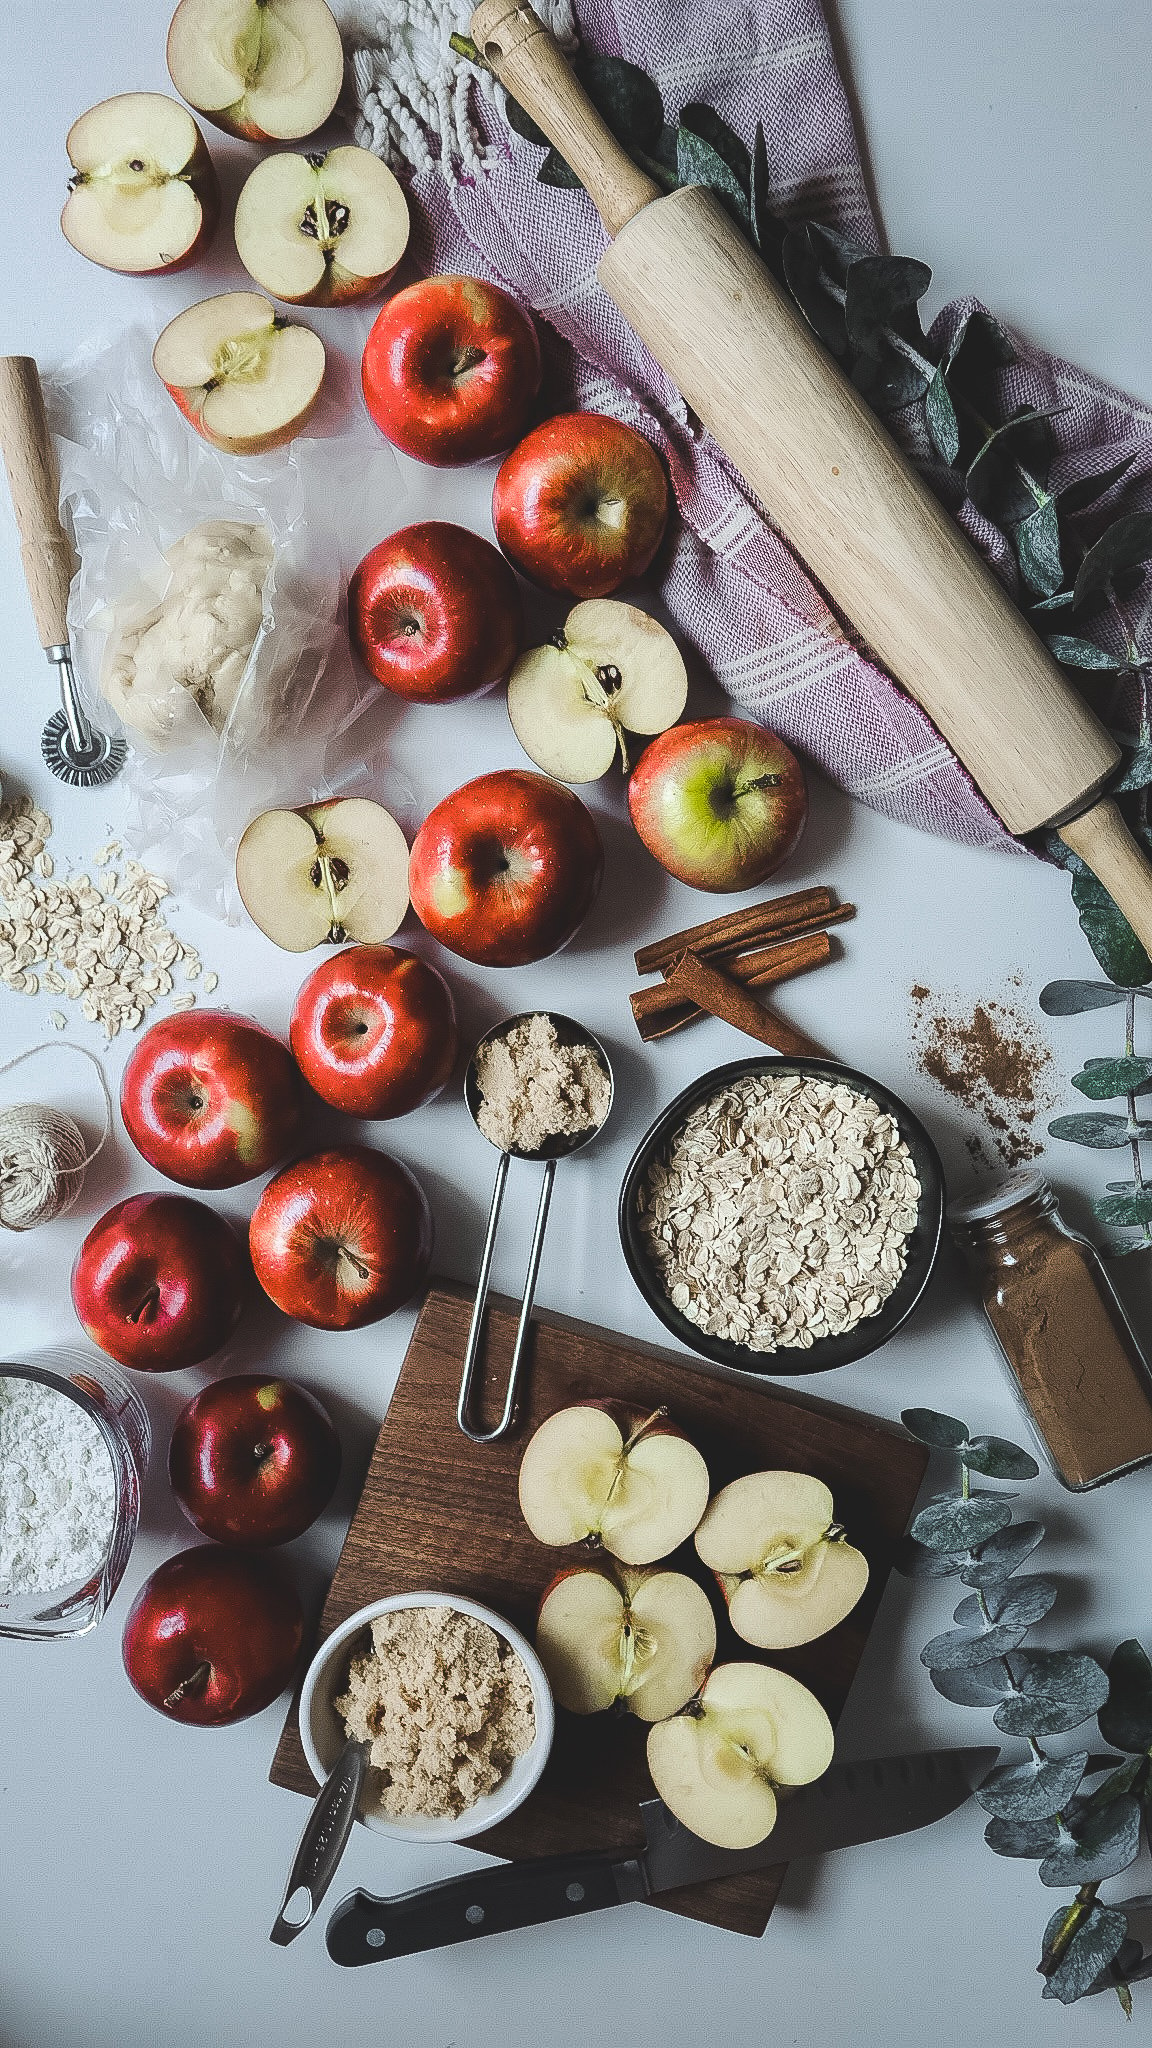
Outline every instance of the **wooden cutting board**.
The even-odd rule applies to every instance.
[[[844,1703],[925,1469],[927,1452],[888,1423],[801,1394],[714,1376],[686,1359],[557,1315],[538,1310],[519,1424],[508,1437],[488,1446],[474,1445],[456,1428],[455,1407],[471,1304],[467,1290],[437,1281],[422,1307],[322,1613],[321,1641],[354,1610],[383,1595],[427,1589],[460,1593],[488,1603],[532,1638],[537,1602],[564,1554],[537,1544],[518,1511],[517,1472],[523,1445],[546,1415],[581,1398],[613,1396],[647,1411],[664,1403],[706,1457],[714,1489],[746,1471],[778,1466],[812,1472],[832,1487],[838,1517],[871,1563],[870,1585],[857,1610],[825,1639],[770,1659],[810,1685],[835,1721]],[[578,1719],[561,1712],[549,1766],[526,1804],[473,1845],[509,1860],[578,1848],[632,1852],[643,1840],[636,1803],[653,1791],[645,1763],[645,1728],[630,1716]],[[762,1934],[783,1880],[783,1866],[662,1894],[652,1904],[746,1934]],[[488,1320],[484,1381],[488,1412],[498,1415],[515,1328],[515,1305],[494,1296]],[[273,1783],[313,1796],[317,1790],[300,1743],[294,1702],[269,1772]],[[760,1656],[736,1638],[721,1617],[718,1660]]]

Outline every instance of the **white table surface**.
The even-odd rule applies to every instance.
[[[119,1629],[137,1585],[189,1533],[167,1490],[163,1457],[170,1418],[210,1370],[147,1385],[158,1448],[140,1538],[113,1614],[92,1637],[68,1646],[0,1644],[0,2044],[12,2048],[300,2048],[386,2038],[411,2048],[630,2041],[640,2048],[699,2039],[900,2048],[963,2032],[991,2044],[1116,2041],[1122,2021],[1110,1997],[1064,2012],[1042,2001],[1033,1965],[1050,1903],[1031,1866],[992,1857],[972,1806],[925,1834],[851,1852],[792,1873],[765,1938],[759,1943],[639,1907],[344,1975],[326,1961],[320,1924],[284,1953],[266,1940],[305,1805],[266,1781],[284,1703],[225,1732],[171,1725],[138,1700],[120,1669]],[[1147,212],[1152,18],[1142,0],[842,0],[840,15],[892,244],[937,266],[932,302],[967,287],[1033,335],[1152,400]],[[915,980],[977,997],[1021,974],[1026,1005],[1049,977],[1092,970],[1058,873],[915,836],[817,785],[811,826],[787,881],[830,881],[861,907],[839,963],[786,994],[788,1012],[924,1113],[952,1164],[963,1159],[960,1115],[911,1070],[907,990]],[[102,96],[133,87],[165,88],[163,0],[57,0],[49,10],[4,0],[0,119],[9,167],[6,258],[0,276],[0,351],[35,352],[48,367],[88,334],[162,314],[241,277],[219,246],[209,271],[148,286],[99,271],[68,250],[57,230],[68,120]],[[610,871],[599,906],[569,953],[514,976],[451,967],[467,1031],[510,1009],[547,1004],[575,1012],[605,1037],[618,1061],[620,1110],[601,1145],[560,1175],[540,1300],[645,1339],[662,1335],[628,1279],[614,1235],[614,1191],[635,1138],[663,1100],[741,1045],[716,1022],[642,1053],[623,1004],[636,937],[693,921],[701,900],[658,874],[623,829],[619,791],[591,795],[605,826]],[[253,1314],[228,1359],[298,1373],[334,1407],[345,1445],[345,1472],[331,1512],[288,1553],[314,1603],[325,1586],[413,1320],[410,1312],[356,1335],[317,1335],[268,1312]],[[1033,1494],[1051,1524],[1045,1562],[1068,1574],[1068,1589],[1041,1639],[1102,1649],[1151,1627],[1146,1568],[1152,1473],[1076,1500],[1045,1477]],[[819,1393],[893,1417],[912,1400],[955,1409],[978,1427],[1019,1433],[993,1345],[947,1263],[922,1314],[884,1353],[817,1385]],[[891,1584],[839,1731],[842,1754],[988,1739],[988,1718],[937,1697],[916,1652],[947,1619],[952,1589]],[[0,767],[54,813],[57,849],[84,864],[119,816],[120,793],[66,794],[47,777],[37,739],[53,700],[5,529],[0,565],[5,701]],[[109,1202],[148,1182],[122,1137],[93,1171],[80,1212],[0,1248],[5,1355],[21,1356],[73,1334],[66,1275],[80,1236]],[[493,1161],[454,1093],[382,1136],[424,1176],[438,1217],[441,1267],[463,1277],[475,1269]],[[426,806],[474,772],[518,759],[498,698],[451,714],[414,710],[393,723],[397,762]],[[192,914],[176,916],[221,976],[219,999],[283,1031],[305,963]],[[471,1851],[389,1846],[359,1830],[335,1886],[398,1890],[470,1867]],[[406,500],[381,512],[380,533],[427,509],[486,528],[488,474],[425,473],[403,464]],[[0,993],[0,1045],[54,1042],[45,1000]],[[1113,1043],[1107,1018],[1050,1027],[1063,1072]],[[517,1175],[496,1282],[513,1287],[529,1221],[530,1174]],[[83,1114],[90,1100],[79,1063],[60,1059],[36,1084]],[[1066,1189],[1087,1189],[1093,1160],[1056,1147],[1050,1165]],[[323,322],[334,344],[354,333],[355,315]],[[219,1199],[235,1218],[252,1206],[243,1188]],[[1148,1337],[1147,1266],[1133,1277]],[[98,1033],[75,1020],[68,1035],[99,1047]],[[115,1043],[106,1063],[115,1080],[127,1048]],[[1146,2028],[1152,1987],[1139,1988],[1139,2023]]]

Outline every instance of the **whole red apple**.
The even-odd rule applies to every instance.
[[[206,1189],[232,1187],[266,1172],[296,1146],[305,1095],[296,1066],[285,1045],[251,1019],[211,1010],[182,1012],[159,1020],[146,1032],[128,1060],[121,1086],[121,1110],[127,1134],[149,1165],[184,1185]]]
[[[488,966],[520,966],[553,954],[571,939],[597,897],[604,855],[596,826],[584,804],[567,787],[533,771],[504,770],[477,777],[442,800],[429,814],[417,834],[410,857],[409,884],[413,907],[430,934],[461,957]]]
[[[148,1704],[176,1720],[206,1726],[222,1726],[262,1711],[286,1688],[296,1670],[304,1640],[304,1618],[299,1594],[281,1567],[270,1559],[212,1546],[199,1546],[166,1559],[145,1582],[126,1619],[122,1647],[125,1670],[134,1688]]]
[[[210,1383],[185,1406],[175,1423],[169,1447],[168,1470],[173,1490],[186,1516],[204,1534],[221,1543],[255,1548],[289,1542],[309,1527],[328,1504],[340,1473],[340,1439],[324,1407],[299,1383],[253,1375],[238,1375]]]
[[[313,1089],[326,1103],[353,1116],[388,1119],[403,1115],[431,1100],[447,1082],[454,1068],[458,1043],[452,992],[441,974],[418,956],[391,945],[359,945],[332,954],[306,979],[297,997],[290,1025],[293,1055]]]
[[[170,1371],[201,1362],[221,1349],[238,1322],[247,1292],[247,1264],[241,1243],[228,1223],[206,1204],[185,1196],[162,1193],[131,1197],[111,1207],[86,1236],[75,1261],[71,1283],[73,1306],[89,1338],[120,1364],[146,1371]]]
[[[703,891],[732,892],[756,886],[770,876],[794,850],[807,819],[808,801],[804,769],[787,744],[770,729],[742,718],[720,717],[671,727],[648,745],[629,781],[629,806],[633,824],[648,851],[676,878]]]
[[[388,1155],[365,1146],[353,1145],[312,1154],[281,1170],[266,1187],[250,1222],[250,1248],[257,1279],[274,1303],[286,1314],[319,1329],[353,1329],[377,1321],[402,1306],[421,1285],[430,1265],[433,1237],[431,1212],[422,1189],[409,1169]]]
[[[496,477],[492,514],[498,541],[516,567],[539,584],[586,599],[608,595],[629,579],[641,575],[652,562],[665,531],[669,508],[668,484],[662,464],[649,442],[629,425],[597,413],[570,413],[550,418],[530,433],[508,454]]]
[[[378,427],[400,450],[430,465],[449,466],[475,463],[509,448],[524,430],[541,382],[541,356],[533,320],[506,291],[486,282],[463,276],[434,276],[410,285],[390,299],[373,326],[363,354],[362,379],[366,407]]]
[[[508,673],[520,645],[522,612],[519,590],[512,570],[491,543],[467,529],[445,521],[424,521],[405,527],[379,543],[359,564],[349,586],[349,628],[351,640],[378,683],[411,702],[443,703],[475,695]]]

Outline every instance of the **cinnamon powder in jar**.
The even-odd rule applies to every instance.
[[[1152,1460],[1152,1374],[1094,1247],[1061,1220],[1053,1192],[1043,1176],[1034,1171],[1012,1175],[985,1194],[949,1206],[949,1223],[980,1288],[983,1304],[1029,1416],[1058,1477],[1073,1491],[1089,1488]]]

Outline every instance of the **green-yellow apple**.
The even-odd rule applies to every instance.
[[[791,855],[802,833],[808,813],[806,778],[799,760],[779,735],[753,721],[732,717],[720,717],[671,727],[648,746],[629,779],[629,806],[633,825],[648,851],[676,878],[698,889],[719,893],[743,890],[761,884]]]

